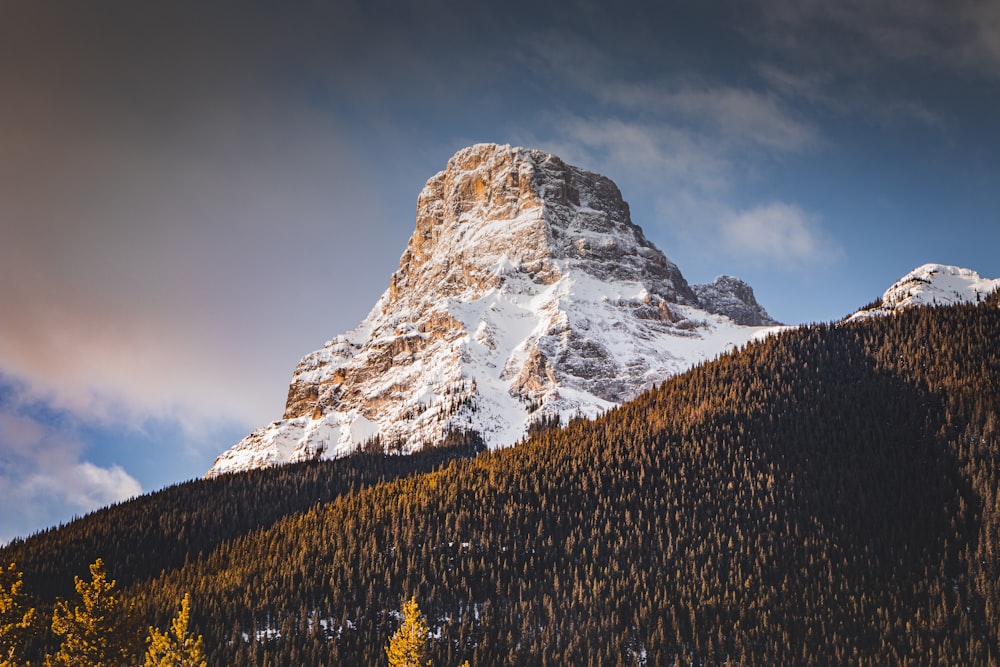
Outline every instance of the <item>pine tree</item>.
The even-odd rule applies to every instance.
[[[22,573],[18,571],[15,564],[11,563],[7,569],[0,567],[0,667],[15,667],[24,663],[24,647],[31,634],[36,617],[35,609],[31,608],[24,609],[21,599]]]
[[[164,633],[153,627],[149,627],[148,648],[143,667],[207,667],[203,649],[203,640],[200,635],[196,638],[188,631],[190,595],[185,593],[178,615],[173,619],[169,633]]]
[[[385,650],[389,660],[390,667],[425,667],[431,663],[427,658],[427,642],[429,631],[426,620],[421,613],[414,596],[402,605],[404,618],[402,624],[390,638],[389,643]]]
[[[46,656],[46,664],[51,666],[82,667],[107,667],[130,664],[135,654],[135,643],[128,628],[119,625],[123,610],[123,604],[113,591],[116,581],[108,581],[103,562],[100,558],[90,566],[91,582],[86,582],[75,576],[75,586],[79,600],[75,604],[59,599],[53,610],[52,631],[63,638],[59,651],[53,656]]]

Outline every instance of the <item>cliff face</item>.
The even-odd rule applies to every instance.
[[[753,290],[747,283],[733,276],[723,275],[716,278],[712,283],[692,286],[703,309],[713,313],[725,315],[738,324],[753,326],[780,324],[771,318],[766,311],[756,300]]]
[[[377,436],[382,446],[406,452],[440,440],[451,431],[474,431],[494,448],[520,440],[531,423],[542,418],[592,416],[700,361],[762,333],[748,324],[774,324],[742,281],[697,291],[631,221],[628,208],[615,184],[605,177],[579,169],[541,151],[485,144],[458,151],[444,170],[429,180],[418,197],[416,227],[388,288],[359,327],[305,356],[294,372],[283,419],[255,431],[217,459],[209,474],[348,453]]]

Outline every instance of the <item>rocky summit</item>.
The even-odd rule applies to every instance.
[[[708,285],[689,285],[676,265],[644,237],[615,184],[607,178],[570,165],[543,151],[482,143],[459,151],[424,187],[417,201],[416,227],[385,292],[359,326],[304,357],[293,374],[283,418],[258,429],[217,458],[207,476],[289,462],[346,455],[367,443],[404,454],[441,441],[453,433],[474,434],[490,447],[510,445],[524,437],[533,423],[593,416],[698,363],[773,330],[776,323],[756,301],[749,285],[727,275]]]

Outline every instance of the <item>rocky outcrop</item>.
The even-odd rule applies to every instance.
[[[708,312],[725,315],[738,324],[752,326],[772,326],[778,324],[756,300],[753,289],[739,278],[728,275],[720,275],[712,283],[693,286],[693,290],[697,296],[700,306]]]
[[[476,432],[492,447],[514,444],[537,420],[595,415],[656,383],[763,331],[737,322],[772,323],[746,286],[737,280],[700,295],[630,219],[630,211],[614,182],[536,150],[482,143],[460,151],[425,186],[418,197],[415,229],[387,289],[359,327],[305,356],[294,372],[283,419],[257,430],[218,458],[208,475],[323,456],[342,456],[376,437],[381,446],[405,453],[440,440],[451,431]]]

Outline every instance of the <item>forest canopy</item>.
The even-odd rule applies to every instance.
[[[399,624],[400,599],[418,601],[428,626],[427,656],[434,664],[995,664],[1000,660],[1000,312],[996,296],[979,305],[916,309],[893,316],[837,325],[813,325],[768,338],[664,383],[599,419],[547,430],[512,448],[387,472],[402,456],[312,464],[193,483],[111,509],[0,550],[24,569],[24,588],[37,599],[39,615],[51,614],[51,599],[67,595],[79,562],[47,554],[101,534],[116,551],[103,556],[146,626],[165,627],[188,592],[192,633],[202,636],[208,664],[387,664],[385,648]],[[209,538],[200,533],[223,530],[198,516],[197,507],[287,507],[286,513],[258,525]],[[281,504],[309,484],[337,486],[310,503]],[[30,593],[32,570],[52,585]],[[148,535],[130,549],[128,532]]]

